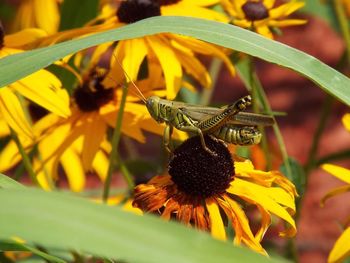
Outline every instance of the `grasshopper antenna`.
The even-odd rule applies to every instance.
[[[132,84],[137,91],[140,95],[141,96],[140,98],[145,104],[147,100],[144,96],[140,90],[128,74],[124,69],[116,55],[114,53],[114,52],[112,53],[116,60],[123,72],[126,77]]]

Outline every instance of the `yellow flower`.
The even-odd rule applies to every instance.
[[[114,52],[126,71],[130,76],[132,80],[136,80],[142,63],[146,61],[148,66],[153,63],[158,64],[162,69],[167,90],[167,99],[174,99],[180,87],[182,82],[183,71],[185,71],[190,75],[204,87],[210,87],[211,81],[209,74],[203,64],[195,55],[199,54],[216,57],[224,61],[231,73],[234,74],[234,68],[222,48],[211,44],[188,37],[165,33],[141,38],[119,41],[116,46]],[[178,16],[190,16],[226,22],[228,21],[227,17],[206,7],[219,2],[218,0],[202,0],[198,1],[186,0],[161,1],[143,0],[128,0],[122,2],[117,6],[118,1],[112,1],[104,6],[100,15],[95,19],[89,23],[89,26],[79,29],[59,33],[43,41],[40,45],[48,45],[55,42],[93,32],[96,32],[123,26],[149,17],[163,15],[167,16],[171,15]],[[97,47],[93,54],[93,64],[100,59],[101,54],[113,45],[113,43],[105,43]],[[111,61],[111,71],[120,71],[119,65]]]
[[[123,75],[121,71],[116,75],[107,75],[107,71],[102,69],[92,69],[79,87],[76,88],[72,96],[73,100],[71,107],[72,115],[65,119],[53,114],[49,114],[37,121],[33,127],[34,132],[38,135],[38,147],[40,160],[34,159],[33,167],[38,174],[38,179],[43,189],[50,189],[50,178],[57,179],[58,165],[61,164],[67,175],[70,187],[74,191],[81,191],[85,185],[85,171],[94,170],[102,181],[106,178],[108,163],[108,155],[111,149],[106,137],[108,127],[114,127],[119,109],[122,92],[121,88],[116,88],[122,85]],[[121,132],[126,135],[140,142],[145,142],[143,129],[154,133],[163,134],[163,127],[151,118],[145,105],[140,104],[139,98],[129,94],[126,99]],[[0,171],[8,170],[22,159],[15,144],[12,140],[0,153]],[[164,90],[153,92],[153,86],[160,87],[165,83],[156,73],[150,78],[137,82],[140,89],[146,96],[154,94],[164,97]],[[26,149],[31,150],[34,143],[30,140],[26,140],[22,142]],[[183,136],[176,132],[177,138]]]
[[[346,185],[339,187],[332,190],[325,195],[321,201],[321,205],[324,205],[325,201],[332,197],[343,193],[350,192],[350,170],[336,165],[329,164],[325,164],[321,166],[324,170],[346,183]],[[345,258],[350,256],[350,227],[347,227],[338,239],[332,249],[328,258],[328,262],[342,262]],[[350,132],[350,114],[345,114],[343,117],[343,123],[346,129]]]
[[[275,7],[275,0],[221,0],[223,6],[232,18],[232,23],[243,28],[247,28],[267,37],[272,39],[273,35],[271,29],[275,27],[282,27],[296,25],[300,25],[306,23],[306,20],[296,19],[288,19],[287,17],[292,13],[304,6],[305,3],[297,0],[293,0]]]
[[[60,20],[59,7],[58,5],[61,0],[22,0],[16,12],[16,16],[12,26],[12,31],[15,32],[28,28],[39,28],[45,30],[49,34],[57,32]]]
[[[350,0],[343,0],[343,4],[345,7],[347,15],[350,17]]]
[[[10,127],[20,135],[29,138],[33,138],[32,130],[27,120],[23,111],[22,105],[17,95],[17,93],[25,97],[50,111],[63,117],[67,117],[70,113],[69,106],[69,97],[66,91],[61,88],[61,83],[57,77],[46,70],[40,70],[20,80],[1,88],[0,91],[0,114]],[[20,48],[46,35],[42,30],[36,29],[29,29],[21,31],[17,33],[5,36],[3,28],[0,22],[0,58],[24,51]]]
[[[218,155],[214,156],[203,149],[198,136],[188,140],[175,150],[174,154],[169,164],[169,175],[153,177],[148,183],[136,186],[134,193],[134,206],[139,208],[146,212],[152,212],[158,214],[163,218],[167,220],[174,218],[187,225],[193,225],[197,228],[211,232],[213,237],[223,240],[228,239],[225,227],[228,218],[235,232],[234,244],[243,244],[254,250],[264,254],[266,253],[260,243],[271,222],[271,213],[281,218],[287,222],[290,227],[280,234],[283,236],[296,234],[295,222],[291,216],[295,211],[294,199],[297,195],[294,185],[290,182],[278,171],[263,172],[255,169],[250,161],[240,159],[233,161],[230,153],[224,144],[207,136],[206,145]],[[259,228],[254,234],[250,227],[249,220],[244,211],[245,204],[255,205],[261,216],[261,223]]]

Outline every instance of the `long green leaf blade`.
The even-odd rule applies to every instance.
[[[348,92],[350,85],[350,80],[345,76],[313,57],[300,51],[275,41],[270,40],[259,35],[234,26],[213,21],[187,17],[166,17],[162,16],[149,18],[121,28],[111,30],[96,34],[83,38],[65,42],[52,46],[7,57],[0,60],[0,87],[4,86],[33,72],[50,64],[67,55],[89,47],[97,45],[106,42],[141,37],[147,35],[165,32],[176,33],[194,37],[212,43],[243,52],[262,59],[291,69],[307,77],[316,83],[327,92],[333,95],[348,105],[350,105],[350,92]]]
[[[96,256],[133,262],[163,262],[172,263],[201,262],[271,262],[270,259],[242,248],[235,247],[231,244],[215,240],[208,235],[172,222],[166,222],[151,216],[139,216],[122,211],[118,208],[94,203],[87,200],[60,193],[46,192],[29,188],[20,190],[0,190],[0,239],[8,240],[12,237],[20,237],[29,243],[33,243],[56,249],[67,249],[91,253]]]

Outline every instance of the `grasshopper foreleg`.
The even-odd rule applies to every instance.
[[[170,153],[172,152],[170,147],[172,140],[171,142],[171,138],[173,131],[173,126],[172,126],[168,124],[167,124],[164,130],[163,137],[163,142],[166,150]]]
[[[214,156],[218,155],[217,154],[209,149],[206,145],[203,133],[201,129],[196,126],[196,122],[195,122],[190,118],[183,112],[179,109],[178,115],[178,119],[182,118],[180,119],[183,121],[176,123],[178,124],[174,127],[182,131],[193,133],[197,133],[199,135],[201,142],[203,148],[209,153]]]

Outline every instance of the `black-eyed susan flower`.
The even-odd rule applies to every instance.
[[[290,227],[280,235],[294,235],[296,231],[295,223],[291,215],[295,212],[294,198],[297,194],[294,185],[285,178],[282,174],[277,171],[264,172],[259,170],[255,170],[250,160],[233,160],[231,155],[227,148],[222,142],[206,137],[206,145],[218,155],[214,156],[203,149],[199,137],[192,137],[175,150],[169,165],[169,175],[153,177],[148,183],[136,186],[134,193],[134,206],[139,208],[146,212],[152,212],[158,214],[166,220],[176,219],[187,225],[192,225],[199,229],[209,231],[216,238],[223,240],[227,239],[227,233],[225,227],[225,222],[229,221],[235,231],[234,244],[243,244],[260,253],[266,253],[260,243],[271,222],[271,213],[281,218],[287,222]],[[254,234],[249,224],[249,220],[244,210],[244,205],[255,205],[261,214],[261,222],[259,228]]]
[[[119,41],[116,46],[114,52],[128,74],[132,80],[136,80],[142,63],[146,60],[148,64],[155,63],[159,65],[163,73],[167,90],[167,99],[173,99],[180,88],[182,81],[183,71],[185,71],[203,86],[208,88],[211,84],[211,79],[204,65],[195,55],[199,54],[216,57],[224,61],[231,73],[234,74],[234,68],[222,48],[211,44],[188,37],[171,34],[167,33],[148,36],[141,38]],[[46,45],[69,38],[88,33],[100,31],[123,26],[150,17],[163,15],[168,16],[190,16],[226,22],[228,21],[226,16],[207,7],[219,2],[218,0],[203,1],[181,0],[166,1],[140,0],[128,0],[126,1],[111,1],[103,6],[101,13],[97,18],[90,22],[87,26],[80,29],[65,32],[61,32],[43,41],[40,45]],[[112,43],[105,43],[97,47],[93,54],[93,60],[99,60],[101,55],[114,44]],[[120,71],[120,66],[111,59],[111,71]]]
[[[15,32],[28,28],[37,28],[45,30],[49,34],[57,32],[59,26],[60,18],[59,8],[59,4],[63,0],[21,0],[16,13],[16,15],[12,27],[12,31]]]
[[[120,108],[120,99],[122,95],[121,83],[123,74],[120,70],[119,74],[109,78],[106,70],[99,68],[92,68],[88,73],[81,84],[74,90],[71,108],[72,114],[66,119],[53,114],[48,114],[36,122],[33,127],[34,132],[38,135],[37,143],[40,159],[34,159],[33,166],[38,175],[39,182],[43,188],[50,189],[50,178],[57,179],[59,164],[63,167],[66,173],[71,190],[78,191],[84,190],[85,180],[85,173],[90,170],[95,172],[103,182],[106,176],[108,165],[108,155],[112,149],[107,140],[107,129],[115,126],[117,115]],[[126,100],[121,131],[124,135],[128,136],[140,142],[145,142],[144,130],[155,133],[162,134],[163,128],[151,118],[145,105],[139,103],[140,99],[133,95],[128,95]],[[0,171],[8,170],[21,160],[16,146],[12,140],[0,153]],[[150,78],[137,82],[140,90],[147,96],[153,94],[164,96],[164,90],[154,93],[154,85],[160,87],[165,84],[162,78],[157,78],[156,74]],[[34,145],[30,140],[22,143],[26,149],[30,150]],[[184,138],[184,136],[176,133],[177,137]],[[154,82],[156,77],[159,82]]]
[[[330,164],[325,164],[321,166],[323,169],[337,178],[342,181],[346,183],[346,185],[336,188],[327,193],[322,200],[321,204],[324,205],[325,201],[332,197],[343,193],[350,192],[350,170],[336,165]],[[328,258],[328,262],[342,262],[346,258],[350,256],[350,226],[347,227],[338,239],[332,249]],[[350,132],[350,114],[345,114],[343,117],[343,123],[346,129]]]
[[[292,19],[286,18],[292,13],[304,6],[305,3],[297,0],[292,0],[278,6],[276,6],[276,0],[221,0],[222,4],[224,8],[232,18],[232,22],[233,24],[256,32],[269,38],[273,38],[273,34],[270,28],[276,28],[296,25],[300,25],[306,23],[306,20],[298,19]]]
[[[62,117],[66,117],[70,114],[69,103],[69,97],[66,91],[61,87],[61,83],[57,77],[46,70],[40,70],[20,80],[1,88],[0,93],[0,115],[7,123],[11,127],[20,135],[29,138],[33,138],[33,133],[27,121],[20,102],[17,96],[19,94],[48,110]],[[0,58],[24,51],[20,48],[46,35],[46,33],[38,29],[27,29],[11,35],[5,35],[4,30],[0,22]]]

